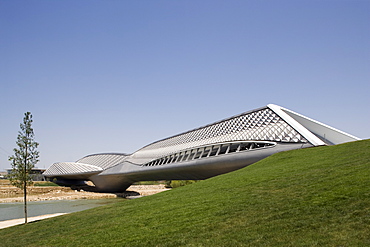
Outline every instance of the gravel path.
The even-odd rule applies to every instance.
[[[24,218],[19,218],[21,219],[17,219],[2,221],[0,223],[0,229],[1,229],[17,225],[23,224],[24,222]],[[37,221],[40,220],[44,219],[58,216],[66,214],[67,213],[57,213],[55,214],[51,214],[39,216],[32,217],[28,217],[27,220],[29,222]]]

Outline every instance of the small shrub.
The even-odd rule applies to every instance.
[[[199,180],[168,180],[170,181],[166,181],[165,186],[167,188],[175,188],[183,186],[197,182]]]
[[[38,187],[47,186],[59,186],[59,185],[49,181],[44,181],[46,182],[36,182],[35,181],[34,186],[40,186]]]

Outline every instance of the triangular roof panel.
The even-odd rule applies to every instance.
[[[303,136],[311,143],[316,146],[319,145],[334,145],[352,141],[356,141],[361,139],[327,125],[312,119],[290,110],[273,104],[269,104],[268,107],[275,112],[297,131]]]

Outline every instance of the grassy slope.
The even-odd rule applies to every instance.
[[[0,245],[5,246],[139,246],[320,246],[370,246],[370,141],[366,140],[337,146],[313,148],[280,153],[238,171],[144,198],[136,199],[42,221],[0,230]]]

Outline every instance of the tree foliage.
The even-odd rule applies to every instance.
[[[12,170],[9,176],[9,179],[12,185],[25,190],[27,186],[32,185],[32,179],[30,175],[32,169],[39,160],[39,153],[37,150],[38,144],[34,139],[34,132],[32,126],[32,115],[30,112],[26,112],[23,121],[20,125],[20,130],[18,134],[16,143],[18,147],[13,149],[14,155],[10,156],[8,160],[12,162]]]

